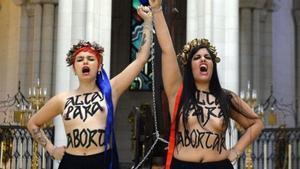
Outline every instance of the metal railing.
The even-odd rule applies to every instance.
[[[273,128],[271,129],[264,129],[259,137],[252,145],[252,152],[251,156],[253,161],[253,168],[256,169],[300,169],[300,128]],[[246,169],[245,163],[246,157],[245,152],[239,160],[238,165],[238,169]]]
[[[27,128],[19,126],[0,126],[0,136],[1,146],[0,150],[1,150],[0,168],[5,169],[27,169],[31,168],[31,164],[33,156],[33,150],[32,152],[33,144],[33,139],[30,134]],[[53,165],[52,160],[50,156],[43,147],[39,145],[37,153],[38,159],[38,163],[39,169],[50,169]],[[45,128],[44,131],[48,138],[53,141],[54,139],[54,126],[49,128]]]

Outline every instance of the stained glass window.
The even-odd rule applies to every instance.
[[[137,9],[140,4],[140,0],[132,0],[131,15],[131,43],[130,62],[131,62],[135,59],[141,43],[143,26],[142,25],[143,21],[141,17],[137,14]],[[153,59],[150,55],[149,59],[144,68],[141,72],[135,79],[132,83],[130,87],[130,90],[137,90],[150,91],[152,88],[152,78],[153,70],[152,72],[151,62]]]

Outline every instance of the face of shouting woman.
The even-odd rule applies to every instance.
[[[75,56],[74,65],[73,64],[75,73],[77,75],[79,79],[84,81],[89,80],[87,81],[95,80],[96,78],[97,72],[99,69],[101,63],[102,65],[102,61],[100,57],[99,62],[97,58],[93,53],[86,51],[82,51]]]
[[[196,84],[202,84],[200,85],[206,84],[204,85],[209,85],[211,77],[212,77],[213,69],[213,62],[212,58],[210,54],[206,48],[201,48],[193,55],[191,63],[192,71],[194,79]]]

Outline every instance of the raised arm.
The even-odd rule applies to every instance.
[[[61,113],[62,111],[63,106],[61,101],[60,100],[60,96],[55,96],[49,100],[39,111],[32,116],[28,122],[27,127],[33,138],[36,141],[44,147],[54,159],[61,159],[64,153],[64,147],[60,147],[56,148],[53,144],[47,137],[44,132],[43,133],[42,127],[45,123],[52,119],[57,115]]]
[[[171,106],[175,100],[176,94],[178,89],[182,82],[182,78],[177,60],[176,55],[168,27],[166,23],[164,15],[162,9],[162,0],[149,0],[152,9],[154,24],[158,41],[162,50],[162,75],[164,87],[167,96]],[[169,107],[173,109],[173,106]]]
[[[252,143],[259,135],[261,132],[263,128],[263,123],[262,121],[256,113],[249,107],[247,103],[246,103],[239,97],[235,94],[231,92],[230,93],[231,97],[232,111],[231,116],[245,131],[242,136],[238,141],[231,152],[228,158],[232,161],[242,153],[248,145]]]
[[[152,15],[151,10],[147,7],[140,6],[137,10],[137,13],[142,17],[144,21],[143,25],[144,25],[143,31],[142,42],[138,52],[135,60],[130,64],[119,74],[112,79],[111,78],[112,94],[114,105],[116,105],[117,101],[122,93],[124,93],[126,89],[127,90],[131,83],[134,79],[140,72],[143,68],[146,63],[147,63],[150,53],[150,49],[152,42],[153,37],[152,32],[153,28],[152,21]]]

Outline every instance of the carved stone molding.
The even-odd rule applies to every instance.
[[[247,8],[264,9],[273,11],[274,9],[274,8],[278,7],[277,2],[277,0],[240,0],[239,7],[242,8]]]
[[[58,2],[58,0],[29,0],[29,2],[33,4],[37,3],[44,4],[57,4]]]
[[[22,5],[27,2],[25,1],[27,0],[12,0],[15,5]]]
[[[260,5],[261,7],[263,3],[264,4],[266,0],[240,0],[240,8],[260,8]]]
[[[268,15],[270,14],[268,10],[261,10],[260,13],[260,22],[266,22]]]
[[[33,17],[35,14],[34,9],[34,5],[30,4],[27,4],[26,7],[26,9],[28,17]]]

